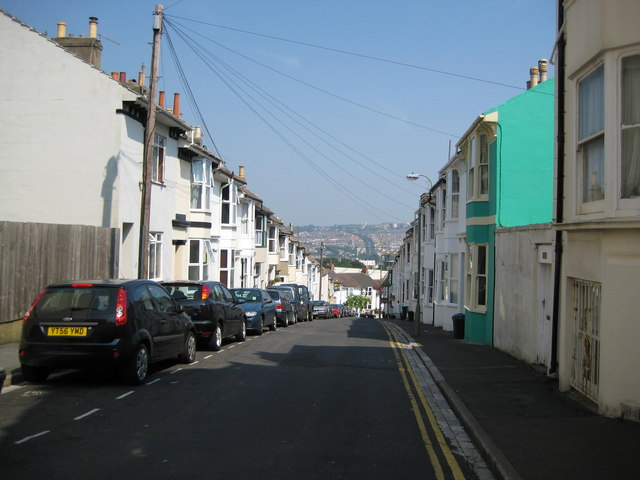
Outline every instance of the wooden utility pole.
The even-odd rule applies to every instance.
[[[152,176],[154,148],[154,141],[156,118],[157,91],[158,69],[162,28],[162,16],[163,6],[158,4],[153,15],[153,38],[148,105],[147,120],[145,129],[144,146],[143,173],[141,211],[139,256],[138,267],[138,278],[147,279],[149,275],[149,241],[151,198]]]
[[[323,267],[322,265],[323,261],[323,257],[324,243],[325,242],[321,241],[320,250],[320,267],[319,288],[319,300],[322,300],[322,283]]]

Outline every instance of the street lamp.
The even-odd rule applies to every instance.
[[[420,336],[421,332],[421,300],[422,278],[422,272],[421,247],[422,241],[421,237],[422,225],[422,213],[421,211],[422,207],[420,198],[419,202],[418,217],[416,238],[417,240],[418,250],[417,254],[418,256],[418,278],[415,319],[415,334],[416,338]],[[429,177],[423,174],[412,173],[405,176],[409,180],[416,180],[423,176],[429,183],[429,191],[433,189],[433,183]]]

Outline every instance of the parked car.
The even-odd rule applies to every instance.
[[[295,320],[294,323],[306,321],[306,317],[304,309],[304,303],[301,303],[301,299],[298,290],[295,286],[287,285],[275,285],[268,288],[269,290],[273,289],[278,290],[284,290],[288,291],[292,298],[292,302],[294,309]]]
[[[310,302],[313,319],[314,318],[325,318],[323,319],[331,318],[330,307],[328,302],[320,300]]]
[[[25,381],[43,382],[55,368],[69,368],[112,367],[119,369],[127,383],[143,384],[147,376],[150,363],[174,357],[185,363],[194,362],[196,354],[195,328],[191,320],[174,301],[167,291],[158,283],[148,280],[117,280],[113,279],[57,283],[47,286],[31,306],[24,318],[21,342],[19,348],[19,357]]]
[[[303,285],[290,283],[284,283],[279,286],[290,286],[295,288],[298,294],[300,305],[301,307],[298,313],[298,319],[305,319],[308,321],[312,321],[313,317],[311,313],[310,305],[311,298],[307,287]]]
[[[267,291],[262,289],[252,288],[238,288],[231,290],[240,301],[241,299],[240,307],[244,310],[247,321],[247,329],[254,331],[258,335],[262,335],[265,325],[272,331],[277,330],[276,312],[275,303]]]
[[[291,293],[284,289],[267,289],[267,291],[275,303],[276,313],[276,318],[279,325],[286,328],[290,324],[295,324],[295,314],[294,316],[295,307]]]
[[[173,298],[191,318],[195,327],[198,342],[207,348],[216,351],[220,350],[224,338],[234,337],[238,341],[244,341],[246,337],[246,319],[244,311],[239,305],[239,301],[225,285],[219,282],[209,281],[175,281],[161,283],[167,289]]]

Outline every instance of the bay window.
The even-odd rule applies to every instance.
[[[602,65],[579,82],[579,117],[578,148],[580,152],[582,167],[581,179],[582,191],[581,198],[583,202],[592,202],[604,199],[604,67]]]
[[[212,175],[211,161],[204,159],[192,160],[191,191],[191,209],[203,209],[208,210],[210,207]]]
[[[622,198],[640,197],[640,55],[634,55],[623,58],[622,63],[622,89],[621,96],[622,118],[621,123],[622,151],[621,194]]]
[[[471,311],[478,311],[482,312],[486,311],[487,287],[487,244],[475,244],[473,243],[468,245],[467,263],[466,272],[466,292],[465,307]]]

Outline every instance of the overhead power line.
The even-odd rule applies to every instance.
[[[270,39],[304,46],[308,47],[332,52],[400,66],[459,78],[523,91],[527,88],[509,84],[481,78],[442,70],[380,57],[320,45],[308,42],[300,41],[272,35],[265,34],[208,22],[171,15],[169,17],[218,28]]]

